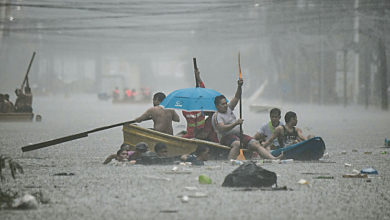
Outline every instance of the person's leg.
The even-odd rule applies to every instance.
[[[240,141],[235,141],[230,145],[231,147],[228,157],[228,160],[233,159],[235,160],[239,154],[240,152]]]
[[[249,150],[258,152],[261,157],[267,159],[277,159],[281,158],[282,155],[278,156],[279,157],[274,157],[270,152],[260,145],[257,141],[251,140],[248,145],[249,145],[248,148]]]

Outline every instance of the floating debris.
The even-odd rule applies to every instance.
[[[300,179],[298,182],[298,184],[304,185],[308,185],[310,183],[308,181],[304,179]]]
[[[29,194],[25,194],[23,197],[17,198],[13,201],[12,207],[18,209],[37,209],[38,207],[38,203],[37,199],[33,196]]]
[[[189,195],[187,195],[191,198],[204,198],[209,196],[205,193],[199,192],[195,192],[195,194]]]
[[[60,172],[62,173],[58,173],[52,175],[54,176],[72,176],[76,174],[72,173]]]
[[[211,178],[206,175],[200,175],[198,178],[198,180],[200,184],[211,184],[212,182]]]
[[[361,170],[360,173],[363,174],[378,174],[377,170],[376,170],[373,168],[365,168]]]
[[[334,179],[334,177],[332,176],[316,176],[318,177],[313,177],[313,179]]]
[[[359,173],[358,174],[352,173],[354,174],[345,174],[341,176],[344,178],[368,178],[367,174],[363,174]]]
[[[353,165],[349,163],[344,163],[344,166],[347,167],[351,167]]]
[[[198,190],[198,188],[193,186],[188,186],[183,188],[189,191],[194,191]]]
[[[184,203],[188,203],[189,199],[190,198],[186,195],[185,195],[181,197],[181,201]]]

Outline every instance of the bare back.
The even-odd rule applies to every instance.
[[[144,119],[150,118],[153,120],[154,124],[154,130],[172,135],[173,133],[172,121],[176,121],[177,122],[180,120],[179,117],[175,111],[170,109],[165,109],[161,106],[154,106],[146,111],[146,112],[137,119],[146,120]]]

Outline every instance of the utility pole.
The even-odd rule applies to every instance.
[[[354,9],[354,54],[354,76],[354,83],[353,100],[355,104],[357,104],[359,100],[359,93],[360,87],[359,74],[360,76],[359,65],[360,59],[358,46],[359,44],[359,0],[355,0]]]

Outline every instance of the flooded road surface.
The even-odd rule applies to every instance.
[[[279,186],[287,186],[290,191],[263,191],[259,190],[245,191],[221,187],[224,177],[237,167],[226,161],[208,161],[205,167],[187,167],[179,166],[178,170],[189,171],[185,174],[167,174],[174,166],[153,166],[131,165],[118,166],[101,164],[106,156],[116,152],[123,140],[120,127],[92,134],[89,137],[22,154],[20,147],[31,143],[35,143],[89,130],[94,128],[131,120],[140,114],[152,104],[116,105],[98,100],[95,96],[81,96],[67,97],[36,97],[34,112],[42,115],[44,121],[29,123],[0,123],[0,153],[8,155],[20,162],[25,170],[25,174],[19,175],[15,181],[6,173],[7,181],[2,184],[2,188],[10,188],[20,192],[33,193],[41,191],[50,198],[49,204],[41,204],[37,210],[0,210],[0,219],[171,219],[388,219],[390,215],[388,190],[390,186],[388,165],[390,161],[390,149],[383,148],[385,137],[390,137],[390,116],[388,112],[358,107],[352,107],[281,104],[282,114],[290,110],[295,111],[298,116],[298,127],[302,128],[305,135],[312,134],[323,137],[330,157],[321,162],[295,162],[286,164],[270,163],[261,165],[266,169],[277,173]],[[251,113],[244,99],[244,128],[246,133],[253,135],[260,126],[268,120],[268,113]],[[343,174],[369,167],[375,168],[379,174],[373,175],[368,179],[352,179],[342,178]],[[200,174],[208,175],[212,180],[212,185],[200,185],[197,179]],[[181,122],[173,124],[176,132],[186,127],[182,117]],[[315,179],[324,173],[335,179]],[[54,174],[63,172],[76,174],[69,176],[55,176]],[[189,195],[189,201],[184,203],[180,200],[183,195]],[[301,179],[307,180],[310,185],[301,185],[297,183]],[[145,127],[151,127],[150,122],[140,124]],[[184,187],[197,187],[193,192]],[[206,197],[194,198],[204,192]],[[352,166],[345,166],[346,162]]]

